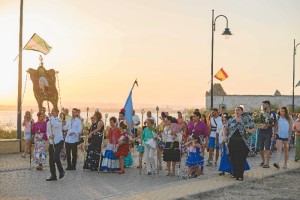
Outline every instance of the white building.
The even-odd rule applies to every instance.
[[[225,107],[229,110],[233,109],[237,106],[242,105],[244,106],[245,110],[249,111],[254,110],[259,110],[261,106],[262,101],[267,100],[268,100],[274,105],[278,107],[286,106],[291,107],[292,105],[292,95],[281,95],[279,91],[277,90],[276,90],[274,95],[227,95],[223,88],[222,88],[221,84],[217,83],[215,85],[214,83],[214,88],[213,107],[220,108],[221,105],[225,105]],[[206,92],[206,110],[210,110],[211,100],[210,92]],[[300,106],[300,97],[299,95],[295,95],[295,108]]]

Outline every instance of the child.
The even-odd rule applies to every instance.
[[[201,151],[200,153],[201,144],[202,145],[199,137],[195,135],[192,135],[192,140],[186,143],[185,145],[188,147],[189,153],[188,159],[186,160],[186,164],[188,167],[187,173],[186,176],[187,179],[190,178],[191,171],[194,170],[195,170],[195,177],[199,176],[201,173],[199,167],[200,166],[202,166],[204,162],[204,158],[200,155]]]
[[[115,155],[119,157],[119,163],[120,169],[119,174],[123,174],[125,173],[124,166],[124,156],[127,156],[129,152],[130,145],[129,144],[129,137],[127,131],[126,133],[127,125],[127,124],[125,120],[123,121],[121,121],[119,127],[120,125],[121,132],[120,137],[116,146],[117,146],[117,150],[115,153]]]
[[[103,158],[102,163],[99,169],[99,171],[109,172],[113,172],[120,169],[118,157],[114,155],[114,150],[118,141],[120,138],[120,129],[116,127],[116,124],[117,120],[115,117],[111,117],[110,120],[110,126],[108,129],[108,130],[105,135],[108,140],[108,142]]]

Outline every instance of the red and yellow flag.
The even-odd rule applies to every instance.
[[[221,68],[215,75],[214,77],[219,80],[222,81],[223,81],[228,78],[228,76],[226,72],[225,72],[223,68]]]

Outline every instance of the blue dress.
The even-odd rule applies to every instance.
[[[197,166],[202,166],[204,163],[204,158],[200,155],[201,151],[200,153],[200,148],[197,148],[189,147],[189,155],[187,160],[186,161],[186,165],[190,167]]]
[[[131,167],[129,166],[133,165],[133,161],[132,156],[130,150],[129,151],[129,152],[127,156],[125,157],[124,158],[124,163],[125,167]],[[128,134],[129,135],[133,134],[132,133],[131,131],[127,129],[126,131]]]
[[[128,154],[125,158],[124,156],[124,163],[125,167],[131,167],[129,166],[133,165],[133,161],[132,156],[130,150]]]
[[[219,169],[219,171],[224,172],[232,173],[232,167],[229,156],[227,153],[227,145],[223,144],[222,147],[221,159]],[[245,171],[250,170],[250,167],[246,159],[245,164]]]

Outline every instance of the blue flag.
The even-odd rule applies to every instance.
[[[133,110],[132,95],[132,89],[134,88],[132,88],[127,99],[124,107],[125,111],[125,118],[128,123],[129,129],[130,130],[134,129],[133,128],[132,114]]]

